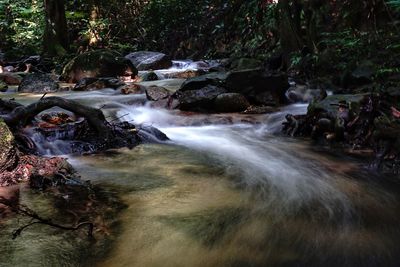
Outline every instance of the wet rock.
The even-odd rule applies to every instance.
[[[142,94],[144,91],[143,87],[137,84],[128,84],[130,85],[125,85],[119,88],[122,94]]]
[[[242,70],[229,72],[226,78],[225,85],[230,92],[240,93],[247,97],[250,101],[258,104],[271,105],[281,104],[285,102],[285,92],[289,87],[287,75],[283,73],[270,73],[266,72],[262,69],[255,69],[251,70]]]
[[[148,87],[147,86],[145,90],[147,98],[147,99],[151,101],[157,101],[159,100],[168,98],[170,96],[170,92],[166,89],[162,87],[152,86]]]
[[[73,83],[85,78],[108,77],[127,76],[131,76],[133,77],[137,75],[137,70],[130,61],[123,57],[118,53],[114,51],[110,50],[98,50],[84,53],[76,57],[69,62],[64,68],[61,77],[62,80]]]
[[[147,143],[145,142],[150,142],[154,143],[161,142],[169,140],[169,139],[166,134],[165,134],[156,128],[151,126],[143,126],[143,125],[138,128],[138,135],[141,141],[142,142]]]
[[[240,70],[253,69],[260,68],[263,66],[263,62],[259,60],[252,58],[241,58],[234,60],[231,64],[231,69],[236,70]]]
[[[111,88],[115,89],[125,85],[125,83],[121,82],[119,79],[115,78],[84,78],[80,80],[79,80],[72,90],[77,91],[90,91],[97,90],[105,88]]]
[[[206,74],[203,70],[185,70],[187,71],[182,71],[170,73],[167,73],[163,76],[167,79],[177,78],[182,79],[187,79],[197,77]]]
[[[149,70],[166,69],[171,67],[172,66],[172,62],[168,56],[162,53],[157,52],[145,51],[137,51],[139,52],[134,52],[129,54],[124,57],[127,59],[129,59],[138,70]]]
[[[222,94],[227,93],[227,90],[221,87],[216,86],[212,85],[208,85],[200,89],[194,90],[188,90],[184,91],[178,90],[175,95],[179,102],[179,107],[181,110],[202,111],[208,111],[213,110],[214,100],[218,95]]]
[[[42,158],[34,156],[24,156],[22,160],[24,164],[34,166],[32,167],[29,182],[31,188],[40,189],[44,190],[44,189],[65,184],[77,183],[81,182],[77,179],[73,179],[69,176],[75,173],[73,167],[69,164],[65,158],[58,157],[48,158]]]
[[[209,85],[218,86],[223,86],[225,81],[227,77],[227,73],[223,72],[215,72],[211,73],[192,78],[186,80],[181,86],[179,90],[180,91],[197,90],[205,87]]]
[[[217,96],[214,101],[214,109],[218,112],[226,113],[233,112],[240,112],[246,110],[250,105],[246,98],[242,95],[237,93],[225,93]]]
[[[36,93],[55,92],[59,90],[59,86],[57,82],[53,80],[51,76],[47,74],[35,73],[34,74],[30,74],[25,77],[22,81],[18,88],[18,92]]]
[[[166,98],[151,102],[150,105],[153,108],[172,109],[175,109],[179,107],[179,101],[176,99],[172,97],[168,97]]]
[[[159,79],[156,73],[152,71],[145,73],[141,76],[143,82],[144,81],[155,81],[159,80]]]
[[[23,78],[19,75],[15,73],[7,72],[3,73],[0,73],[0,80],[4,82],[9,85],[19,85],[22,81]]]

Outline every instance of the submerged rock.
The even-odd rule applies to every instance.
[[[36,93],[55,92],[59,90],[59,84],[55,81],[53,80],[51,76],[47,74],[35,73],[34,74],[30,74],[25,77],[22,81],[18,88],[18,92]]]
[[[144,70],[149,70],[166,69],[171,67],[172,66],[172,62],[168,56],[162,53],[157,52],[145,51],[137,51],[139,52],[134,52],[129,54],[125,56],[125,58],[130,60],[137,69],[141,71]]]
[[[137,75],[138,71],[130,61],[123,57],[118,53],[114,51],[110,50],[98,50],[84,53],[76,57],[69,62],[64,68],[61,77],[61,79],[67,82],[76,82],[84,78],[106,77],[129,76],[133,77]]]

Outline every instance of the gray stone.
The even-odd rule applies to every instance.
[[[213,108],[214,99],[219,95],[227,92],[226,89],[212,85],[208,85],[204,87],[196,90],[178,91],[175,94],[179,102],[179,108],[183,110],[188,110],[197,111],[202,110],[208,111]]]
[[[144,70],[153,70],[170,68],[172,66],[172,62],[167,55],[163,54],[163,53],[147,51],[137,51],[139,52],[134,52],[129,54],[125,56],[125,58],[130,60],[137,69],[141,71]]]
[[[19,93],[20,92],[35,93],[39,93],[54,92],[58,91],[59,87],[58,83],[52,79],[50,75],[46,74],[36,73],[32,73],[34,74],[30,74],[24,78],[18,88]]]
[[[170,96],[170,92],[166,89],[162,87],[152,86],[148,87],[147,86],[145,90],[147,98],[147,99],[151,101],[157,101],[159,100],[168,98]]]

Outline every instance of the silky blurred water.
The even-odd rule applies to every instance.
[[[399,186],[395,183],[390,183],[361,168],[355,159],[337,157],[313,150],[307,142],[278,135],[283,118],[287,113],[302,114],[306,112],[307,104],[290,105],[273,114],[252,116],[240,114],[220,114],[214,115],[190,114],[153,108],[146,104],[144,95],[123,96],[109,89],[94,92],[74,93],[59,93],[65,97],[102,109],[108,117],[156,127],[168,135],[170,141],[160,144],[144,144],[131,149],[122,149],[86,156],[66,155],[82,177],[107,191],[116,192],[127,208],[115,216],[118,224],[94,243],[75,233],[67,233],[41,226],[31,227],[15,240],[11,240],[10,232],[23,222],[11,216],[0,225],[0,266],[170,266],[355,266],[400,266],[399,231],[400,215]],[[21,201],[42,213],[62,220],[51,201],[45,194],[24,189],[20,193]],[[41,96],[24,94],[16,97],[29,103]],[[47,142],[47,154],[53,154],[58,142]],[[39,138],[35,140],[43,146],[45,142]]]

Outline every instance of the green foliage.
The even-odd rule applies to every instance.
[[[27,54],[35,54],[40,53],[42,44],[42,38],[44,27],[44,21],[43,2],[39,0],[35,1],[11,0],[0,0],[0,36],[2,40],[2,47],[7,50],[8,53],[13,54],[21,53],[22,50]]]
[[[386,1],[388,5],[397,11],[400,11],[400,0],[388,0],[390,1]]]
[[[207,25],[204,22],[208,11],[213,8],[210,4],[211,1],[203,0],[151,0],[148,5],[144,8],[141,24],[145,29],[145,36],[149,46],[157,50],[169,49],[171,45],[178,45],[185,40],[202,34]]]

